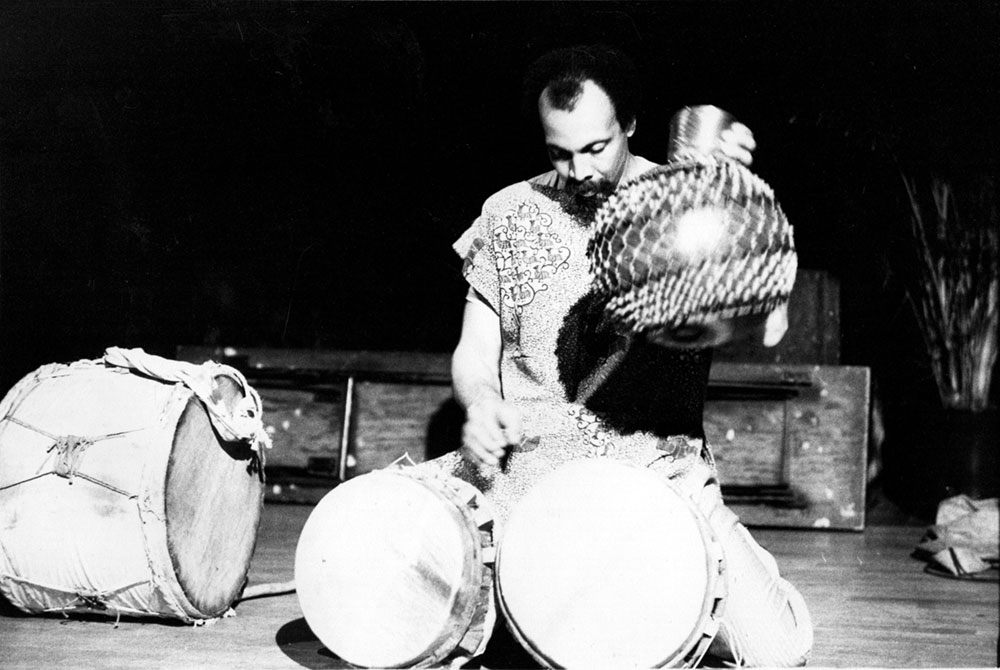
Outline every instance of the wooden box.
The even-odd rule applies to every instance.
[[[206,347],[179,347],[178,359],[193,362],[214,360],[238,367],[262,398],[264,423],[274,445],[266,457],[270,499],[308,502],[345,479],[385,467],[401,457],[419,462],[459,447],[463,413],[452,399],[449,355],[399,352],[257,349],[225,350]]]
[[[867,367],[839,366],[714,363],[704,422],[707,437],[715,452],[725,500],[746,525],[830,528],[861,530],[864,526],[870,372]]]
[[[251,349],[230,356],[212,349],[183,347],[177,357],[194,362],[215,359],[239,366],[263,399],[265,424],[275,444],[266,461],[271,499],[310,501],[345,479],[378,469],[404,457],[418,463],[459,447],[463,413],[451,397],[449,354]],[[747,525],[863,529],[869,381],[869,370],[863,367],[719,362],[712,366],[704,424],[718,463],[724,498]]]

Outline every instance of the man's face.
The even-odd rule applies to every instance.
[[[611,101],[605,92],[591,80],[583,82],[582,92],[572,110],[559,110],[551,105],[547,90],[539,97],[539,112],[550,161],[570,193],[575,196],[592,197],[607,194],[617,186],[625,171],[629,157],[628,139],[634,131],[634,123],[623,129],[617,118]]]

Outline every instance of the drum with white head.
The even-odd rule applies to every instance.
[[[459,479],[441,474],[428,474],[415,467],[392,466],[345,482],[328,493],[311,513],[300,536],[295,555],[295,577],[300,606],[313,633],[338,657],[360,667],[399,667],[456,666],[484,650],[496,619],[493,592],[493,510],[477,489]]]
[[[496,566],[497,598],[512,634],[537,661],[547,667],[613,667],[617,668],[692,667],[700,661],[717,632],[724,599],[723,554],[706,521],[691,501],[661,476],[644,469],[606,459],[588,459],[565,464],[540,480],[511,511],[498,552]]]

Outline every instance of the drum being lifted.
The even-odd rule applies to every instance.
[[[492,509],[477,489],[455,477],[423,474],[418,468],[393,466],[349,480],[328,493],[311,513],[300,536],[295,556],[295,580],[301,607],[310,628],[333,653],[352,664],[364,667],[421,667],[459,664],[484,650],[496,619],[493,591]]]
[[[567,464],[541,479],[511,511],[496,557],[497,600],[513,635],[536,660],[547,667],[640,668],[694,666],[700,661],[718,630],[723,601],[722,550],[696,506],[662,477],[644,469],[605,459],[588,459]]]
[[[268,442],[260,424],[260,399],[235,369],[211,363],[198,366],[151,356],[142,351],[111,348],[104,359],[43,366],[17,383],[0,404],[0,588],[11,603],[28,613],[85,612],[118,615],[166,617],[195,622],[224,615],[244,585],[256,539],[263,501],[263,462],[259,447]]]

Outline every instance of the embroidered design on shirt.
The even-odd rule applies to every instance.
[[[501,300],[504,306],[514,309],[518,315],[522,309],[533,301],[537,293],[548,288],[548,281],[561,269],[566,268],[571,254],[570,249],[562,244],[559,235],[550,230],[552,215],[542,212],[537,204],[532,202],[522,202],[504,213],[494,230],[493,243],[499,277]]]
[[[571,406],[566,412],[576,420],[576,425],[583,435],[588,457],[600,457],[607,456],[612,445],[612,434],[601,422],[597,415],[583,407]]]

